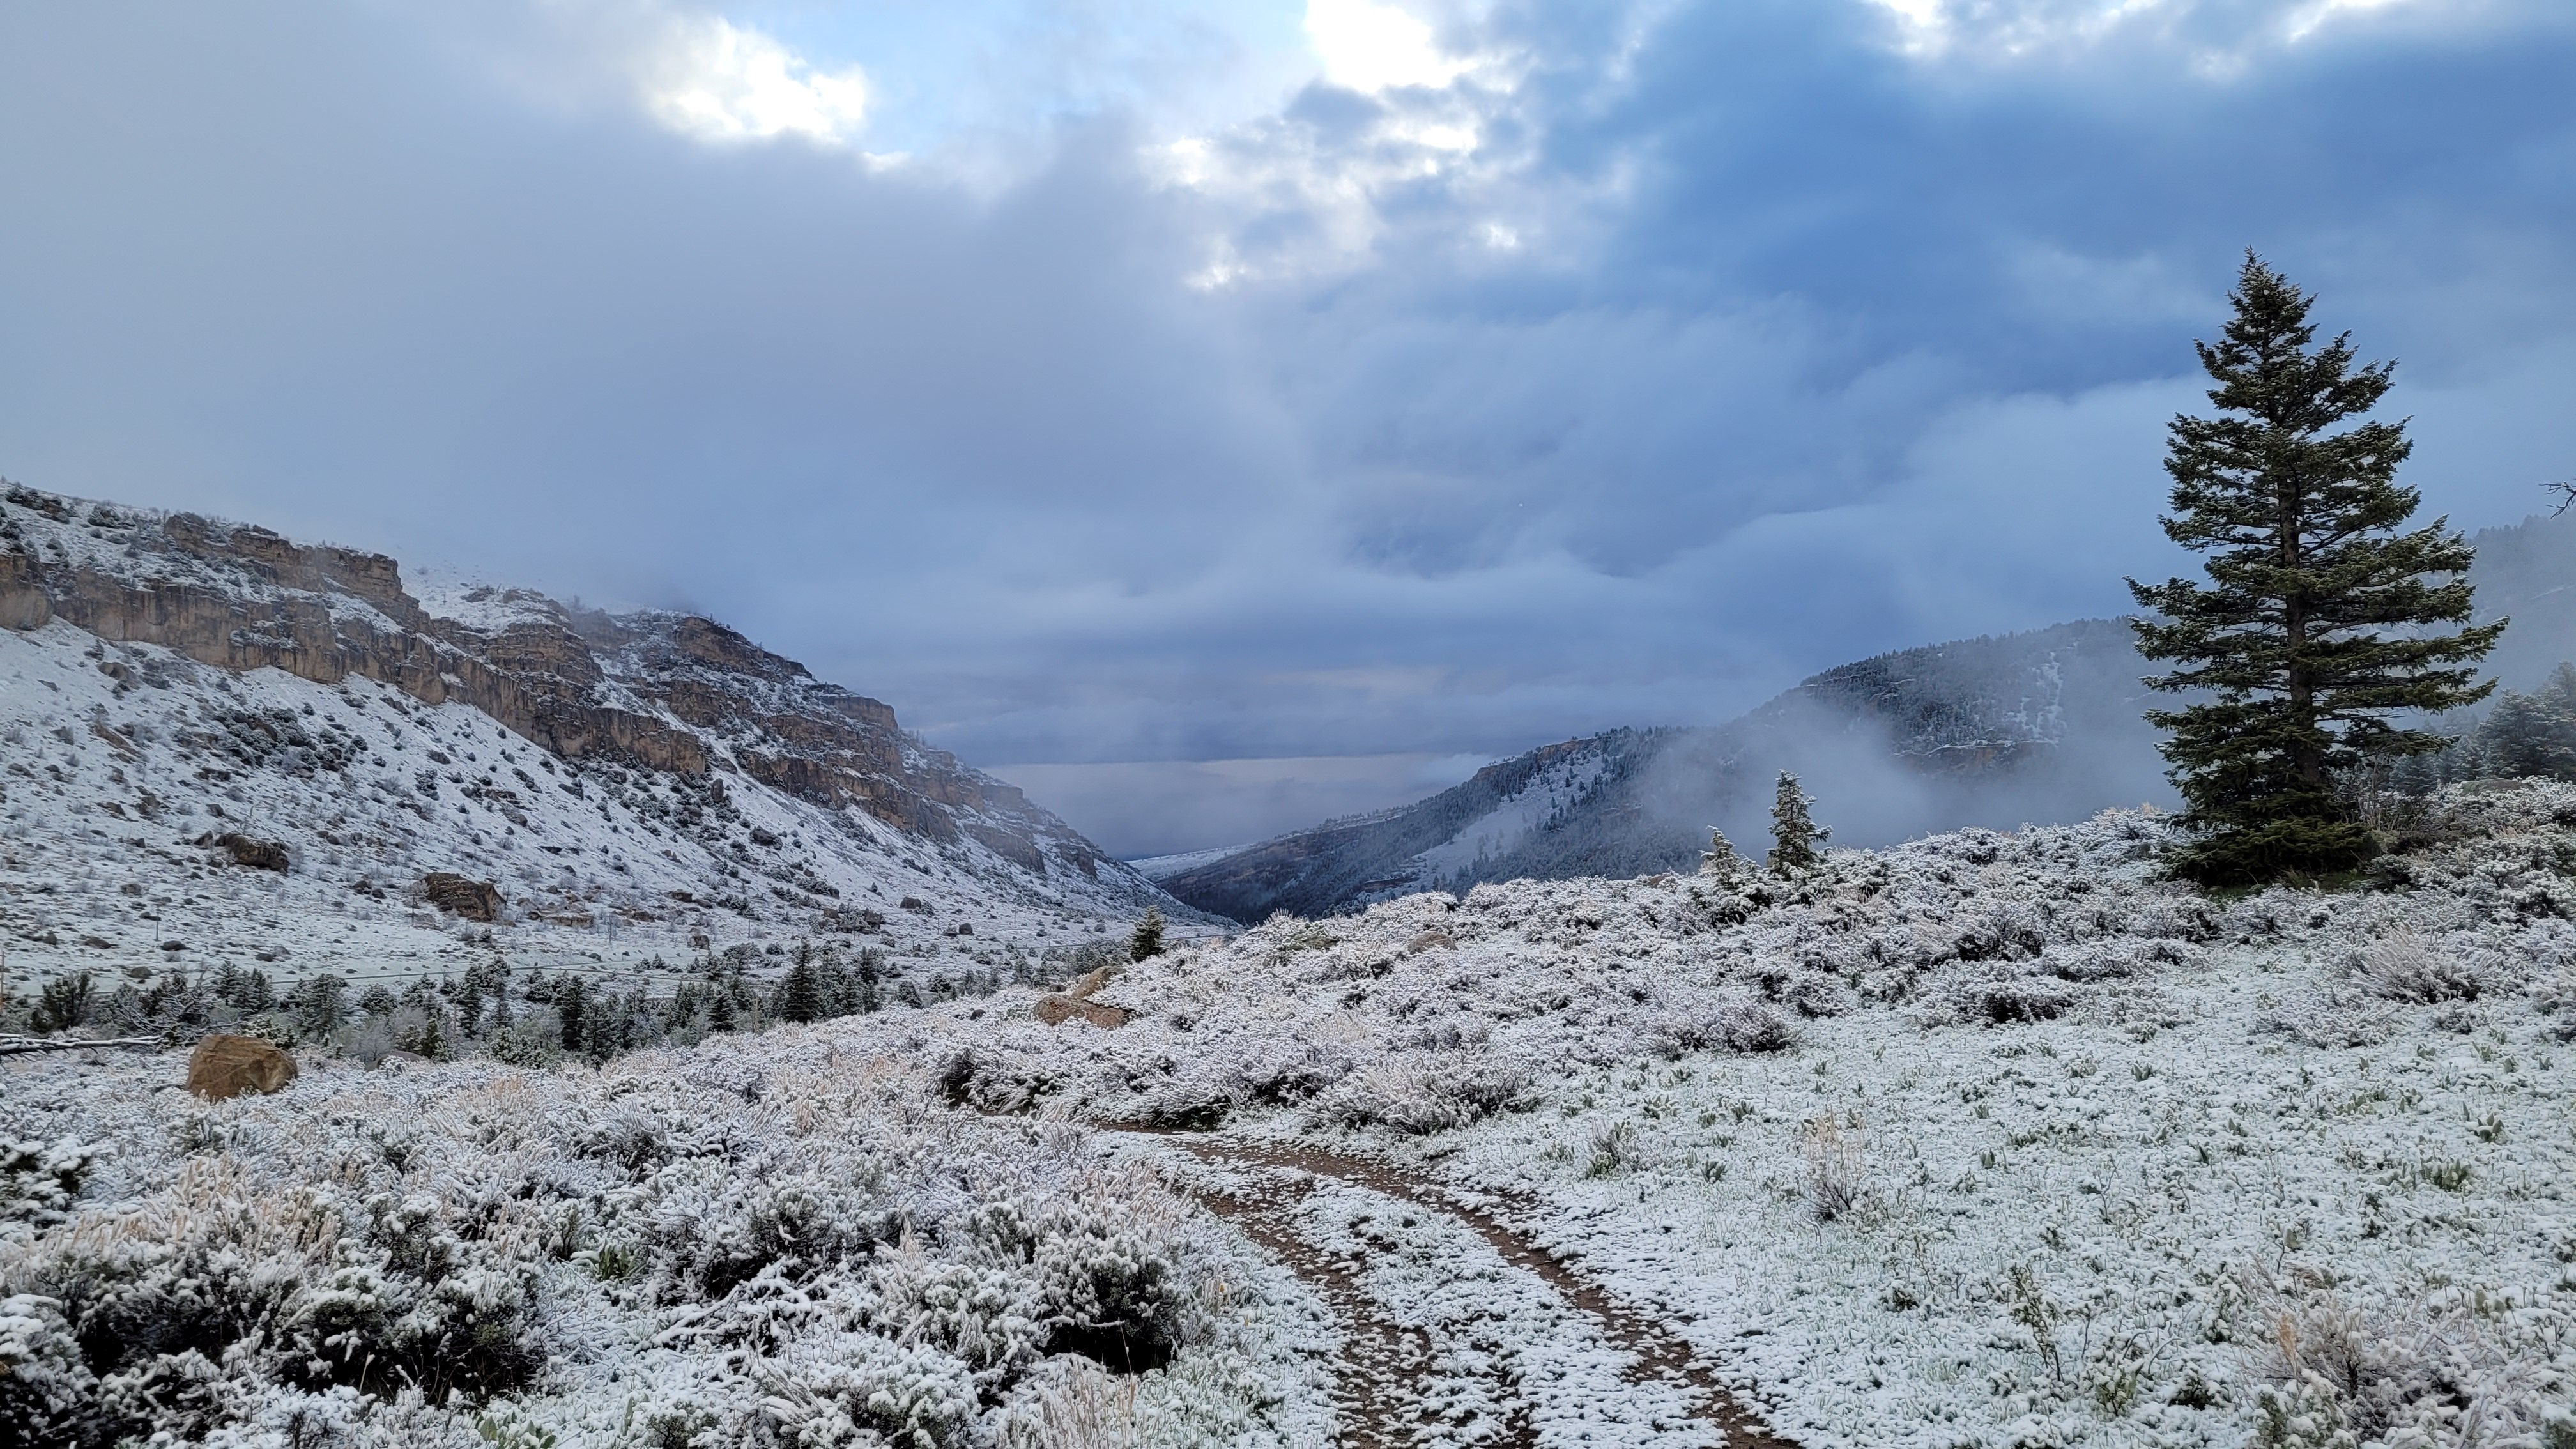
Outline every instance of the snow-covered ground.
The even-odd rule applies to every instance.
[[[0,948],[17,983],[68,973],[255,965],[283,981],[327,970],[357,984],[460,970],[498,947],[522,965],[642,973],[708,949],[786,943],[834,916],[896,953],[976,959],[1012,945],[1034,949],[1101,934],[1123,909],[1076,877],[1039,894],[978,841],[927,842],[853,810],[827,810],[753,784],[558,759],[466,704],[428,706],[357,674],[327,686],[268,668],[235,675],[150,645],[107,642],[58,620],[35,632],[0,631]],[[507,906],[496,924],[458,919],[420,900],[418,884],[432,870],[496,882]],[[247,869],[200,839],[232,832],[288,847],[289,870]]]
[[[976,1402],[945,1443],[1718,1443],[1707,1412],[1632,1362],[1556,1282],[1463,1227],[1468,1204],[1662,1326],[1790,1442],[1825,1446],[2525,1446],[2576,1443],[2576,1215],[2566,1201],[2576,1137],[2576,787],[2533,783],[2455,789],[2365,883],[2213,901],[2154,877],[2163,820],[2134,812],[2010,835],[1968,830],[1878,852],[1839,852],[1802,881],[1756,874],[1492,885],[1186,944],[1112,979],[1097,996],[1136,1013],[1123,1027],[1039,1026],[1021,990],[539,1074],[468,1063],[372,1074],[324,1061],[280,1097],[205,1109],[165,1090],[174,1061],[0,1066],[0,1136],[103,1150],[77,1203],[22,1187],[7,1291],[57,1293],[79,1254],[120,1254],[110,1273],[155,1283],[238,1201],[327,1205],[340,1246],[262,1236],[242,1256],[401,1278],[413,1219],[454,1225],[456,1278],[544,1326],[545,1368],[476,1394],[458,1419],[387,1405],[369,1419],[613,1444],[666,1403],[711,1433],[786,1435],[890,1373]],[[989,1267],[978,1204],[1143,1234],[1200,1316],[1172,1366],[1119,1379],[1064,1351],[979,1380],[999,1311],[1071,1322],[1038,1247]],[[702,1266],[804,1212],[831,1221],[832,1266],[773,1289]],[[1248,1217],[1239,1162],[1303,1149],[1376,1162],[1409,1186],[1394,1194],[1325,1173]],[[1378,1341],[1420,1356],[1394,1423],[1360,1423],[1342,1376]],[[1011,1414],[1072,1414],[1072,1386],[1134,1420],[1014,1441]],[[359,1388],[278,1348],[263,1405]],[[30,1363],[61,1335],[22,1301],[0,1347]],[[128,1394],[224,1395],[207,1369],[178,1363]],[[1086,1133],[1073,1119],[1186,1134]],[[574,1204],[590,1237],[547,1233]],[[1163,1184],[1216,1193],[1212,1217]]]
[[[1704,1353],[1773,1407],[1772,1424],[1805,1445],[2243,1444],[2274,1414],[2268,1443],[2335,1444],[2339,1414],[2363,1443],[2557,1444],[2576,1366],[2576,1219],[2564,1201],[2576,1155],[2576,926],[2576,789],[2534,783],[2455,796],[2424,848],[2390,862],[2379,889],[2277,890],[2218,904],[2152,878],[2160,821],[2132,813],[2010,836],[1967,831],[1883,852],[1842,852],[1805,884],[1680,878],[1511,884],[1393,902],[1351,919],[1275,922],[1232,942],[1148,962],[1102,994],[1140,1015],[1111,1033],[992,1019],[951,1025],[977,1100],[1002,1109],[1026,1097],[1102,1120],[1147,1118],[1385,1151],[1436,1181],[1529,1197],[1528,1224],[1609,1284],[1666,1312]]]
[[[754,1051],[639,1052],[600,1071],[517,1072],[485,1063],[376,1070],[319,1061],[285,1093],[209,1106],[157,1088],[172,1072],[163,1058],[10,1065],[0,1154],[0,1441],[34,1446],[152,1441],[239,1445],[1058,1445],[1114,1433],[1170,1442],[1291,1446],[1319,1442],[1330,1412],[1313,1366],[1318,1312],[1300,1287],[1142,1171],[1105,1162],[1080,1128],[966,1117],[936,1103],[903,1064],[858,1053],[814,1030],[763,1036]]]

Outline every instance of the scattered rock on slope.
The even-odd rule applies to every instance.
[[[260,1038],[227,1034],[217,1034],[204,1037],[190,1057],[187,1082],[189,1092],[211,1101],[229,1100],[246,1092],[273,1093],[297,1078],[297,1068],[292,1055],[276,1045]]]
[[[1051,1027],[1076,1018],[1103,1029],[1124,1026],[1133,1015],[1127,1009],[1063,993],[1051,993],[1039,998],[1032,1008],[1033,1016]]]
[[[285,873],[291,868],[288,847],[281,842],[260,839],[237,833],[228,832],[205,839],[207,843],[226,850],[236,865]]]
[[[447,872],[431,872],[425,876],[421,884],[422,895],[434,906],[455,916],[486,923],[498,922],[504,902],[495,882],[474,880],[459,874]]]

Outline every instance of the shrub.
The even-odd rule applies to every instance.
[[[1785,1050],[1796,1043],[1798,1032],[1791,1020],[1763,1002],[1735,1003],[1716,1012],[1711,1033],[1716,1044],[1736,1053],[1757,1054]]]
[[[1474,1050],[1381,1061],[1347,1077],[1321,1100],[1327,1116],[1349,1126],[1381,1125],[1404,1134],[1425,1134],[1451,1130],[1527,1104],[1533,1083],[1527,1070],[1513,1062]]]
[[[1592,1130],[1584,1176],[1588,1178],[1606,1177],[1644,1165],[1644,1155],[1633,1124],[1622,1118],[1616,1121],[1596,1124]]]
[[[2266,1330],[2247,1359],[2250,1374],[2266,1386],[2258,1392],[2258,1444],[2341,1449],[2354,1444],[2493,1444],[2541,1442],[2556,1405],[2547,1384],[2534,1378],[2527,1347],[2519,1354],[2497,1337],[2502,1326],[2458,1304],[2351,1303],[2320,1287],[2284,1288],[2246,1273],[2238,1281]]]
[[[923,1344],[899,1345],[870,1335],[850,1334],[829,1345],[814,1344],[788,1365],[768,1406],[772,1416],[790,1431],[787,1442],[800,1448],[885,1443],[912,1449],[957,1449],[967,1443],[979,1406],[972,1378],[959,1360]]]
[[[2399,1025],[2394,1012],[2383,1002],[2344,989],[2300,990],[2259,1007],[2255,1022],[2259,1029],[2282,1034],[2307,1045],[2324,1048],[2344,1048],[2374,1045],[2394,1035]]]
[[[82,1356],[57,1300],[30,1293],[0,1298],[0,1440],[27,1445],[76,1443],[82,1438],[83,1421],[91,1419],[98,1385]]]
[[[2073,1004],[2073,995],[2061,984],[2050,978],[2013,975],[1996,975],[1964,983],[1959,990],[1963,1015],[1995,1025],[2041,1022],[2057,1018]]]
[[[2477,999],[2486,989],[2485,975],[2477,966],[2422,939],[2410,927],[2396,926],[2354,955],[2351,968],[2354,976],[2375,994],[2390,1000],[2418,1004]]]
[[[1829,1115],[1808,1122],[1802,1131],[1801,1148],[1806,1167],[1806,1195],[1810,1210],[1819,1223],[1830,1223],[1846,1217],[1858,1205],[1861,1188],[1862,1151],[1859,1137],[1846,1132],[1838,1119]]]
[[[1667,1059],[1714,1047],[1744,1054],[1769,1053],[1793,1046],[1799,1034],[1792,1018],[1765,1001],[1737,1000],[1723,1002],[1711,1008],[1675,1010],[1662,1014],[1645,1029],[1646,1042]]]
[[[0,1245],[32,1238],[38,1230],[67,1221],[71,1206],[97,1162],[97,1150],[68,1140],[50,1145],[0,1137]]]

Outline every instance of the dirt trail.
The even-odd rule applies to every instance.
[[[1250,1187],[1202,1191],[1201,1200],[1313,1288],[1342,1327],[1344,1339],[1334,1398],[1345,1428],[1343,1449],[1403,1449],[1426,1417],[1402,1390],[1429,1370],[1435,1351],[1422,1329],[1395,1321],[1379,1306],[1351,1265],[1301,1237],[1294,1225],[1296,1210],[1313,1189],[1312,1181],[1262,1173]],[[1511,1449],[1535,1449],[1536,1441],[1525,1420],[1505,1425],[1496,1443]],[[1204,1144],[1183,1142],[1194,1155],[1226,1167],[1255,1164],[1206,1149]]]
[[[1409,1177],[1391,1164],[1304,1147],[1263,1144],[1156,1129],[1140,1131],[1259,1185],[1209,1193],[1208,1203],[1315,1288],[1346,1324],[1344,1420],[1354,1426],[1345,1443],[1363,1449],[1410,1444],[1422,1416],[1393,1391],[1429,1362],[1433,1349],[1421,1330],[1396,1322],[1376,1305],[1350,1264],[1308,1242],[1292,1229],[1292,1211],[1321,1179],[1339,1182],[1404,1202],[1463,1224],[1485,1240],[1504,1261],[1537,1277],[1635,1360],[1626,1377],[1634,1383],[1657,1379],[1685,1392],[1701,1422],[1722,1432],[1726,1449],[1798,1449],[1794,1442],[1771,1431],[1682,1340],[1653,1316],[1607,1293],[1480,1205]],[[1517,1449],[1537,1444],[1524,1403],[1506,1387],[1504,1401],[1519,1404],[1513,1418],[1491,1442]]]

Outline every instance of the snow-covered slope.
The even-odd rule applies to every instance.
[[[1257,922],[1276,909],[1309,916],[1347,911],[1415,889],[1463,889],[1478,882],[1691,868],[1714,826],[1758,850],[1765,843],[1773,774],[1790,769],[1818,799],[1820,819],[1847,845],[1885,844],[1935,830],[2078,820],[2109,806],[2171,801],[2139,678],[2151,672],[2121,621],[2085,620],[2041,630],[1898,651],[1821,672],[1744,717],[1712,729],[1621,730],[1533,750],[1416,804],[1159,865],[1154,877],[1180,899],[1243,922]],[[2532,689],[2560,662],[2576,658],[2576,513],[2479,532],[2473,576],[2480,618],[2515,620],[2490,664],[2507,688]]]
[[[1010,787],[903,733],[886,706],[826,683],[709,620],[676,614],[579,612],[530,592],[446,583],[409,595],[392,559],[291,544],[273,534],[15,489],[0,509],[0,922],[16,977],[147,964],[282,961],[288,974],[326,967],[353,978],[454,965],[488,934],[529,960],[680,961],[698,948],[818,933],[871,937],[902,950],[973,951],[1096,930],[1169,898]],[[443,908],[423,887],[433,872],[497,886],[496,920]]]
[[[1039,1025],[1021,988],[549,1072],[420,1061],[370,1070],[316,1052],[284,1093],[209,1106],[170,1090],[179,1056],[0,1063],[0,1435],[41,1443],[54,1424],[220,1445],[922,1444],[993,1449],[1062,1445],[1571,1444],[1826,1449],[2554,1449],[2576,1430],[2576,786],[2520,781],[2450,790],[2361,887],[2212,900],[2157,876],[2167,821],[2138,811],[2003,836],[1979,829],[1829,857],[1814,873],[1505,882],[1192,943],[1112,976],[1094,997],[1134,1013],[1119,1026]],[[1724,1434],[1712,1396],[1677,1383],[1675,1358],[1778,1435]]]
[[[1849,844],[1887,843],[1935,828],[2070,818],[2163,795],[2152,737],[2140,717],[2143,668],[2121,623],[2089,620],[2029,634],[1972,640],[1885,655],[1819,674],[1739,720],[1711,729],[1620,730],[1532,750],[1414,805],[1330,823],[1158,872],[1156,879],[1180,899],[1245,923],[1278,911],[1322,915],[1425,889],[1463,889],[1479,882],[1689,868],[1715,825],[1744,841],[1759,842],[1776,771],[1795,770],[1821,799],[1824,819]]]
[[[1015,1015],[936,1019],[960,1094],[991,1109],[1214,1125],[1241,1139],[1376,1156],[1466,1202],[1514,1204],[1549,1250],[1650,1309],[1765,1405],[1771,1426],[1808,1449],[1991,1446],[2544,1446],[2576,1433],[2576,1212],[2576,924],[2576,787],[2537,781],[2463,788],[2442,800],[2363,890],[2274,889],[2226,904],[2156,877],[2165,819],[2133,811],[2010,835],[1972,829],[1877,852],[1836,851],[1815,875],[1520,881],[1403,898],[1333,921],[1288,921],[1140,964],[1101,993],[1138,1014],[1117,1031],[1048,1030]],[[1400,1293],[1408,1264],[1372,1265]]]

